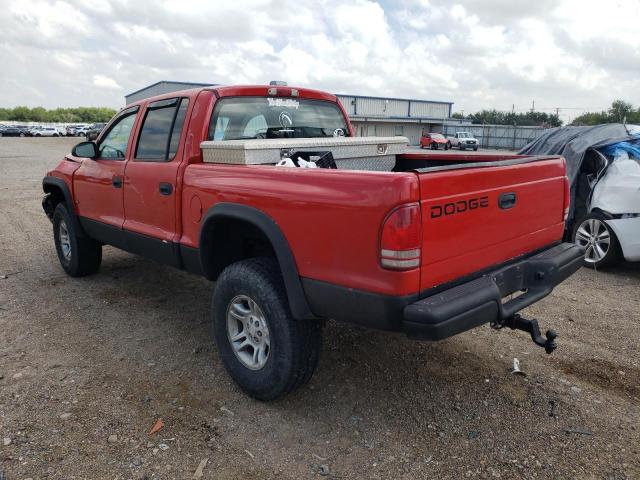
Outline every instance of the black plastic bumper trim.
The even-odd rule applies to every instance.
[[[422,299],[405,307],[404,312],[403,330],[411,337],[430,340],[440,340],[487,323],[505,319],[548,295],[554,287],[581,268],[584,252],[582,248],[570,243],[563,243],[540,253],[489,273],[482,277]],[[504,303],[502,299],[516,292],[525,292],[517,297]]]

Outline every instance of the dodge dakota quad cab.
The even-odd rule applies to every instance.
[[[477,152],[479,145],[479,141],[468,132],[456,132],[454,136],[447,137],[449,148],[457,147],[461,150],[464,150],[468,148],[472,149]]]
[[[265,401],[281,397],[309,381],[319,360],[324,319],[334,319],[406,334],[417,339],[440,340],[484,324],[523,330],[550,353],[555,347],[553,330],[542,336],[535,319],[521,318],[517,312],[540,299],[580,267],[584,249],[561,241],[570,198],[562,156],[476,156],[403,153],[407,138],[357,138],[337,97],[315,90],[279,86],[205,87],[157,96],[129,105],[114,116],[95,142],[81,142],[43,179],[43,209],[52,221],[55,247],[62,268],[71,276],[83,276],[99,271],[103,244],[111,245],[216,281],[212,303],[212,332],[220,357],[231,376],[248,395]]]

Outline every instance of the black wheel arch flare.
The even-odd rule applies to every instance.
[[[316,318],[310,310],[292,251],[286,238],[279,226],[268,214],[254,207],[228,202],[222,202],[211,207],[203,217],[199,241],[199,253],[202,271],[207,279],[215,280],[216,274],[213,266],[215,253],[213,247],[213,238],[216,224],[229,219],[246,222],[262,232],[271,244],[276,256],[284,282],[290,307],[293,315],[297,319],[312,319]]]
[[[73,199],[68,187],[64,180],[53,176],[45,176],[42,183],[44,194],[52,194],[55,189],[60,190],[64,198],[64,202],[71,217],[78,236],[81,237],[87,236],[81,226],[75,211]]]

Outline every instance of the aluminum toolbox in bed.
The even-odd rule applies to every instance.
[[[246,165],[265,164],[274,164],[280,161],[283,157],[292,156],[297,152],[318,152],[331,151],[338,168],[347,169],[355,169],[363,161],[375,159],[381,170],[389,170],[395,162],[395,155],[405,153],[408,142],[407,137],[336,137],[293,139],[261,139],[210,141],[201,142],[204,162],[211,163]]]

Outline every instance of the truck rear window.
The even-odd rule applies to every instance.
[[[325,101],[294,98],[272,97],[235,97],[218,100],[213,114],[209,130],[208,140],[262,139],[269,138],[303,138],[348,136],[349,132],[343,114],[336,104]]]

